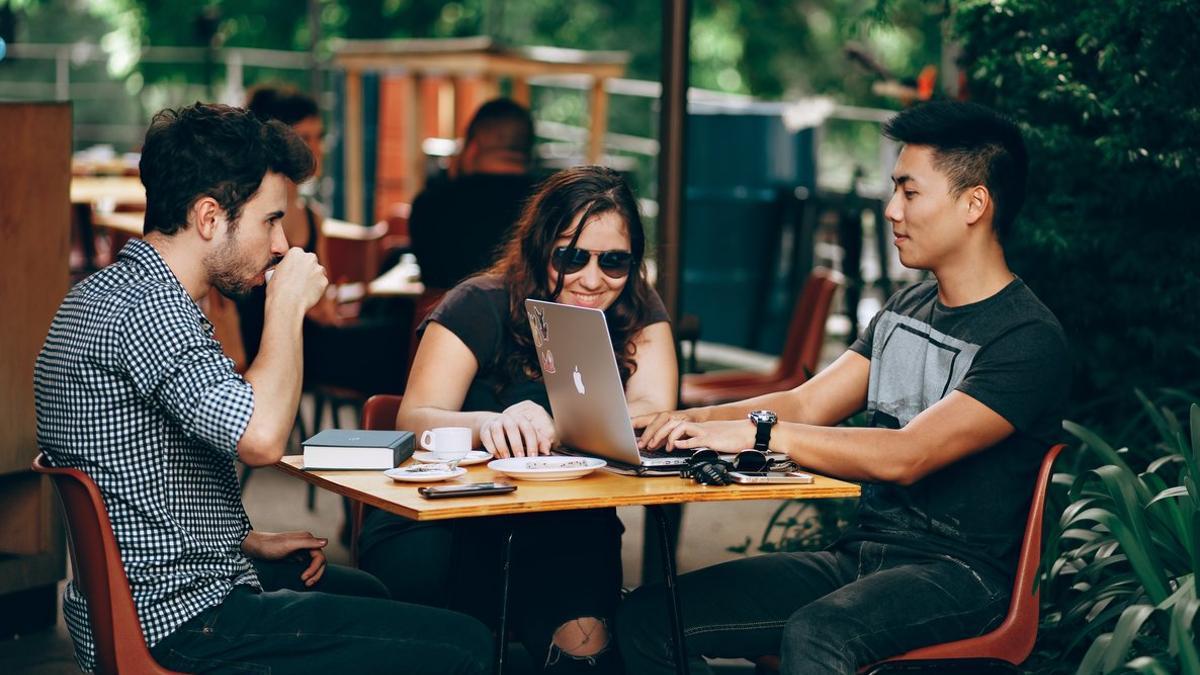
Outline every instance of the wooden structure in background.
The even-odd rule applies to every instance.
[[[0,173],[0,241],[5,242],[0,267],[0,306],[3,312],[3,327],[0,331],[0,558],[0,634],[6,636],[50,626],[56,621],[57,584],[65,575],[65,540],[50,483],[28,469],[38,451],[33,390],[33,366],[53,317],[68,288],[72,122],[69,103],[0,103],[0,129],[4,129],[4,161]]]
[[[509,81],[511,97],[526,106],[531,105],[530,78],[546,75],[583,75],[592,78],[587,161],[600,162],[609,112],[605,80],[623,75],[630,56],[624,52],[599,52],[543,47],[504,47],[485,37],[453,39],[348,40],[336,43],[333,64],[345,72],[345,127],[344,131],[345,217],[349,222],[364,223],[371,214],[363,213],[364,178],[363,171],[365,153],[376,149],[364,148],[362,78],[363,72],[378,72],[386,74],[380,97],[380,180],[399,179],[401,187],[377,200],[382,211],[391,201],[411,201],[424,184],[424,156],[420,143],[432,131],[459,135],[479,104],[499,94],[501,81]],[[398,147],[388,147],[387,132],[399,134]]]

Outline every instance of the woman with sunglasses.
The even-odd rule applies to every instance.
[[[425,321],[397,424],[418,434],[434,427],[470,427],[475,443],[499,457],[547,455],[557,440],[540,368],[535,342],[555,336],[533,335],[523,301],[532,298],[604,310],[631,414],[669,409],[675,405],[678,373],[668,314],[644,275],[645,236],[635,199],[619,174],[607,168],[590,166],[567,169],[546,179],[525,207],[502,257],[491,269],[457,285]],[[610,626],[621,589],[620,539],[623,528],[613,508],[417,524],[378,510],[367,515],[359,544],[361,567],[378,575],[398,599],[458,608],[487,621],[495,621],[503,536],[514,530],[511,617],[516,634],[545,672],[619,672]]]

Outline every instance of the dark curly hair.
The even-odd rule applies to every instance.
[[[653,293],[645,277],[645,233],[634,196],[621,176],[613,170],[599,166],[578,166],[558,172],[544,181],[526,204],[500,259],[485,274],[498,275],[505,280],[509,293],[509,331],[518,348],[503,358],[501,370],[509,381],[525,378],[540,381],[541,372],[524,304],[525,298],[555,301],[562,289],[564,274],[549,275],[548,269],[555,242],[571,227],[576,215],[583,215],[569,245],[574,246],[585,228],[595,217],[612,211],[622,219],[629,233],[633,258],[631,272],[621,293],[605,314],[622,379],[627,380],[636,369],[634,336],[647,325],[648,309]]]
[[[215,199],[227,215],[232,227],[236,227],[242,207],[258,190],[265,174],[270,171],[282,174],[294,182],[302,182],[314,171],[314,158],[305,144],[285,123],[275,120],[263,121],[247,110],[223,105],[197,103],[180,109],[164,109],[155,115],[146,134],[140,162],[140,176],[146,191],[146,210],[144,233],[159,232],[170,236],[187,227],[187,211],[197,199],[207,196]]]

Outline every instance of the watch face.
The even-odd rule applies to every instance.
[[[748,414],[751,421],[757,424],[761,423],[774,424],[777,422],[777,416],[773,411],[765,410],[756,410]]]

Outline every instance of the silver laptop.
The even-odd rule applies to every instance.
[[[547,390],[558,437],[565,453],[593,455],[605,459],[615,470],[639,475],[676,474],[686,465],[688,454],[642,453],[638,448],[604,314],[599,310],[528,299],[526,307]]]

